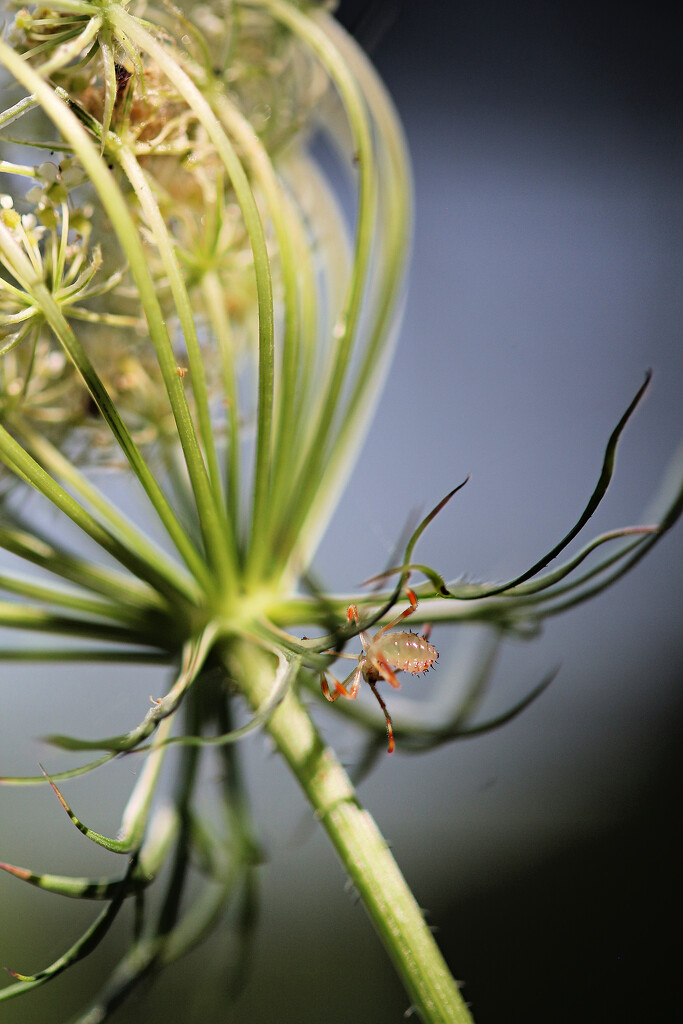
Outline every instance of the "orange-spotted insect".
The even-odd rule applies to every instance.
[[[334,703],[340,696],[353,701],[357,696],[362,678],[368,683],[384,714],[387,726],[388,744],[388,754],[394,750],[395,744],[392,722],[385,703],[375,687],[382,677],[394,688],[401,688],[395,672],[406,671],[415,674],[423,673],[433,666],[439,655],[434,646],[428,642],[429,628],[423,636],[407,631],[390,632],[398,623],[412,614],[417,609],[417,599],[415,593],[407,587],[406,592],[411,605],[389,623],[384,626],[372,637],[365,631],[360,631],[359,635],[364,651],[358,658],[358,665],[342,683],[330,674],[336,692],[331,692],[324,672],[321,681],[321,689],[327,700]],[[347,609],[347,620],[359,624],[359,617],[356,605],[352,604]],[[355,655],[339,654],[344,658],[356,659]]]

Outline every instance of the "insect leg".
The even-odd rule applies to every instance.
[[[331,678],[334,684],[335,692],[331,694],[325,673],[322,674],[321,681],[321,689],[323,694],[329,702],[335,702],[341,695],[347,699],[352,700],[357,697],[361,680],[361,669],[359,665],[343,682],[340,682],[330,673]],[[351,683],[349,687],[349,680]]]
[[[375,655],[372,661],[383,678],[393,687],[397,689],[400,689],[400,684],[393,669],[385,657]]]
[[[360,620],[356,604],[351,604],[347,610],[347,618],[348,622],[355,622],[356,626],[360,624]]]
[[[389,740],[387,752],[392,753],[395,747],[395,742],[392,722],[386,705],[382,698],[378,692],[374,683],[369,680],[368,681],[374,695],[381,707],[386,720],[388,740]]]
[[[404,619],[412,614],[416,610],[418,602],[414,591],[406,587],[406,593],[410,602],[410,607],[401,612],[396,618],[384,626],[377,632],[373,638],[375,640],[382,635],[393,628]]]
[[[347,613],[347,619],[349,623],[355,623],[356,627],[360,625],[360,621],[357,606],[354,604],[348,606]],[[367,652],[372,642],[372,640],[367,632],[361,630],[358,635],[363,647],[364,652]]]

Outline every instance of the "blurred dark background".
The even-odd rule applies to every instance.
[[[406,123],[415,166],[417,224],[411,295],[398,359],[410,362],[414,404],[403,393],[387,403],[407,417],[432,395],[437,414],[431,444],[421,415],[417,451],[403,456],[412,464],[447,460],[450,421],[454,461],[472,471],[471,487],[494,480],[490,506],[474,514],[477,526],[495,537],[503,519],[521,523],[507,503],[523,504],[532,547],[546,528],[537,504],[553,507],[567,456],[595,465],[599,450],[577,430],[571,415],[590,419],[615,380],[638,379],[637,366],[654,365],[655,387],[647,410],[657,418],[630,469],[632,485],[650,481],[649,467],[679,443],[683,434],[681,175],[683,169],[681,39],[677,16],[665,5],[447,3],[406,1],[390,4],[341,3],[341,15],[369,46]],[[596,633],[575,620],[554,649],[565,661],[555,687],[573,689],[577,705],[565,715],[574,744],[566,759],[577,770],[577,803],[569,810],[570,775],[544,795],[549,819],[562,807],[563,825],[550,845],[540,838],[522,844],[503,825],[490,841],[510,850],[510,859],[482,856],[497,866],[469,892],[429,902],[440,939],[480,1024],[504,1022],[683,1020],[672,939],[681,907],[677,865],[682,858],[679,818],[681,771],[681,533],[678,529],[645,580],[625,582],[631,593],[607,595],[593,612],[603,623]],[[614,703],[604,738],[609,755],[597,756],[600,726],[610,714],[590,693],[606,685],[618,703],[620,683],[629,693],[630,712]],[[541,459],[546,431],[560,451],[553,472],[529,470],[528,453]],[[498,430],[503,464],[510,435],[527,448],[521,460],[514,440],[510,454],[517,468],[489,467]],[[638,684],[614,650],[640,645]],[[539,759],[526,747],[539,773],[558,767],[548,749]],[[537,815],[526,807],[515,825],[520,832]],[[431,346],[442,350],[430,385]],[[643,615],[644,589],[650,593],[653,616]],[[451,353],[453,373],[445,376],[443,349]],[[458,847],[454,836],[451,870],[458,873]],[[526,795],[531,803],[541,787],[536,778]],[[580,666],[576,648],[584,644],[589,659]],[[558,506],[577,507],[562,495]]]
[[[651,392],[623,438],[614,484],[589,533],[647,520],[645,509],[683,437],[683,236],[680,35],[670,9],[655,5],[405,2],[342,2],[340,17],[369,50],[401,113],[414,164],[416,220],[409,294],[396,359],[371,434],[318,558],[317,572],[333,590],[346,590],[381,569],[412,508],[429,508],[470,471],[470,483],[420,540],[419,556],[449,577],[506,578],[529,564],[568,529],[593,489],[606,440],[649,367],[655,372]],[[500,712],[559,662],[561,672],[539,702],[502,731],[418,758],[400,752],[383,760],[360,789],[423,905],[480,1024],[681,1021],[676,948],[679,917],[683,536],[680,524],[629,577],[599,599],[550,624],[539,642],[506,646],[485,711]],[[281,1024],[389,1024],[404,1019],[406,996],[296,789],[257,736],[244,745],[257,822],[267,856],[251,977],[238,1004],[227,1009],[225,975],[233,950],[229,928],[119,1012],[120,1021],[277,1021]],[[8,879],[2,887],[1,961],[29,970],[56,955],[92,908],[71,908]],[[83,854],[83,839],[69,834],[63,851],[45,845],[44,830],[61,843],[67,824],[47,794],[6,798],[4,858],[45,870],[107,872],[100,855]],[[127,936],[128,921],[74,980],[62,978],[24,1003],[0,1007],[1,1024],[61,1024],[62,1007],[93,992]],[[82,708],[87,733],[115,732],[100,686],[117,686],[121,730],[136,720],[140,692],[156,692],[147,680],[97,677],[78,667],[59,683],[60,703]],[[25,675],[26,715],[12,703],[5,709],[4,752],[14,771],[35,770],[35,746],[13,762],[14,744],[55,729],[54,673]],[[477,636],[436,628],[440,674],[406,683],[399,697],[429,697],[450,687]],[[116,822],[130,780],[127,767],[96,789],[78,780],[71,791],[82,816],[106,832],[107,814]],[[358,762],[356,733],[321,704],[314,713],[351,768]],[[18,906],[28,934],[16,935]]]

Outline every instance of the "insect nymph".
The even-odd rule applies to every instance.
[[[377,684],[382,677],[395,688],[399,688],[400,684],[396,677],[396,671],[406,671],[416,675],[426,671],[438,660],[438,652],[428,641],[428,629],[423,637],[407,631],[388,632],[417,609],[417,599],[413,590],[407,589],[410,606],[393,620],[384,626],[372,637],[365,631],[360,631],[359,635],[364,652],[358,657],[358,665],[344,681],[340,682],[330,674],[336,692],[331,693],[325,674],[321,675],[321,688],[324,695],[331,703],[341,696],[352,701],[357,697],[362,679],[367,682],[381,707],[387,723],[388,753],[393,752],[395,745],[393,727],[386,705],[376,689]],[[359,617],[356,605],[352,604],[347,609],[347,620],[359,624]],[[355,659],[354,655],[340,654],[339,657]]]

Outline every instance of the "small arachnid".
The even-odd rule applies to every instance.
[[[375,686],[382,677],[395,688],[401,687],[395,673],[401,670],[416,674],[429,670],[439,657],[437,650],[428,641],[429,629],[425,630],[425,636],[403,631],[389,633],[396,625],[415,611],[417,607],[417,599],[415,593],[407,587],[406,592],[411,605],[393,620],[384,626],[372,637],[364,630],[359,635],[364,651],[358,658],[358,665],[342,683],[330,674],[336,691],[331,694],[325,673],[321,678],[321,689],[327,700],[334,703],[340,696],[350,700],[357,698],[362,678],[368,683],[381,707],[386,719],[388,739],[388,753],[393,752],[395,745],[393,726],[386,706]],[[359,617],[356,605],[348,606],[347,621],[359,624]],[[355,659],[354,655],[340,654],[339,657]]]
[[[116,89],[115,106],[119,106],[133,73],[133,66],[131,60],[127,60],[123,63],[114,62]]]

